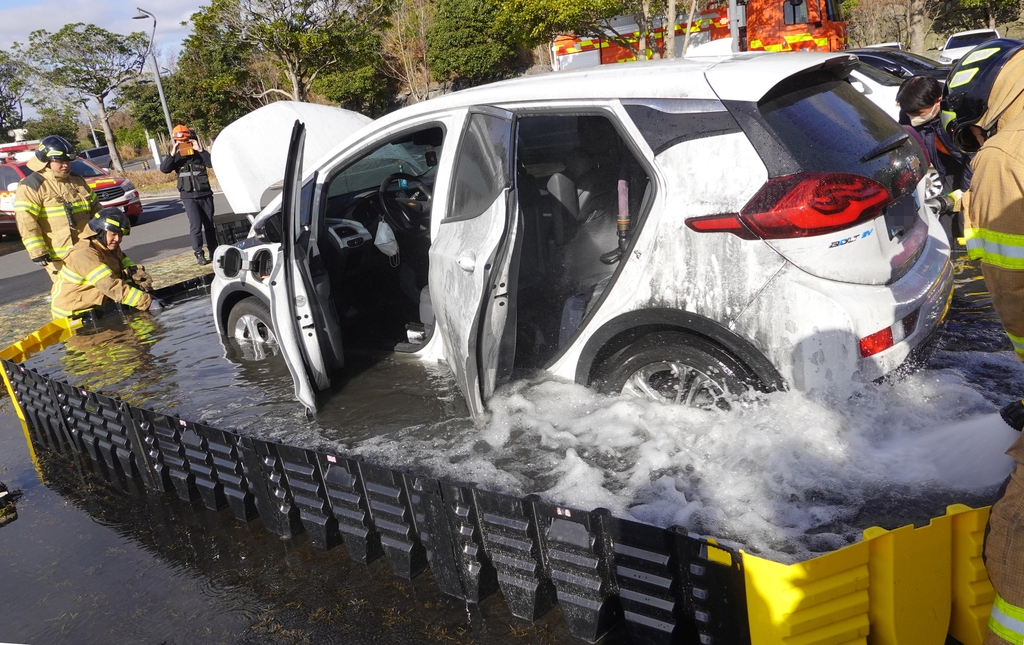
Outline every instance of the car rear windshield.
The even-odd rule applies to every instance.
[[[949,39],[946,44],[945,49],[954,49],[966,47],[973,47],[997,37],[996,33],[992,32],[959,36],[954,36]]]
[[[922,150],[908,134],[900,144],[901,135],[907,134],[891,117],[846,82],[827,72],[814,72],[793,77],[773,88],[757,106],[762,127],[766,127],[789,154],[793,163],[787,164],[789,171],[849,173],[873,178],[887,187],[895,195],[905,193],[917,183],[916,179],[908,186],[909,178],[904,176],[904,170],[909,167],[919,176],[923,175],[925,165]],[[773,154],[751,137],[770,170],[772,166],[766,155]]]

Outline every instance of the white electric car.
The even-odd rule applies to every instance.
[[[295,121],[275,120],[292,134],[281,195],[256,215],[249,239],[215,252],[214,316],[232,342],[276,342],[293,375],[297,397],[312,412],[333,376],[345,370],[346,350],[376,348],[448,363],[473,413],[479,415],[498,385],[540,370],[604,390],[699,406],[727,405],[728,395],[748,387],[810,390],[881,377],[896,368],[940,325],[953,286],[948,244],[937,220],[924,207],[924,154],[907,133],[846,81],[855,58],[841,54],[753,54],[582,69],[495,83],[416,104],[361,127],[350,115],[352,134],[304,171],[303,138],[324,139]],[[218,140],[213,150],[221,184],[235,169],[238,189],[255,200],[267,185],[245,181],[244,168],[266,151],[265,138],[235,138],[233,146]],[[397,249],[384,244],[393,230]]]

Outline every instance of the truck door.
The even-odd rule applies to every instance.
[[[516,232],[513,181],[515,116],[510,112],[488,107],[470,109],[460,139],[444,218],[439,224],[430,249],[429,286],[446,357],[466,398],[471,414],[479,418],[485,410],[484,401],[493,391],[500,376],[510,371],[513,352],[515,324],[509,313],[509,269]]]
[[[269,280],[271,287],[271,313],[282,354],[293,378],[296,396],[304,405],[309,416],[317,411],[317,393],[330,387],[330,371],[342,367],[341,336],[330,300],[329,281],[316,245],[313,202],[316,190],[316,173],[302,184],[302,155],[305,139],[305,126],[296,120],[293,128],[285,169],[282,194],[282,243]]]

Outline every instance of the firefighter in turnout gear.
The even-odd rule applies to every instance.
[[[112,301],[143,310],[162,305],[151,297],[152,281],[145,269],[134,264],[119,247],[122,238],[130,232],[129,220],[120,209],[111,207],[102,209],[98,216],[89,222],[88,228],[83,237],[66,256],[61,272],[51,291],[51,311],[54,318],[71,317]]]
[[[28,164],[33,173],[20,181],[15,198],[15,212],[18,229],[23,243],[31,260],[46,270],[52,281],[56,282],[65,256],[78,241],[90,220],[100,209],[98,198],[83,178],[70,172],[70,164],[75,157],[71,143],[59,136],[48,136],[42,140]]]
[[[213,192],[210,183],[207,169],[212,167],[212,160],[209,152],[203,149],[201,145],[186,126],[178,125],[172,130],[173,146],[172,153],[161,161],[160,170],[165,173],[177,172],[177,188],[189,221],[189,229],[193,251],[199,265],[205,265],[212,259],[217,243],[213,220],[214,214]],[[203,246],[204,238],[209,252],[209,259],[204,255]]]
[[[979,260],[995,309],[1019,359],[1024,362],[1024,42],[998,38],[982,44],[963,57],[950,73],[946,94],[947,109],[953,113],[949,125],[956,145],[966,153],[977,152],[971,164],[974,173],[970,189],[964,196],[965,234],[969,258]],[[992,507],[984,550],[985,563],[996,594],[988,623],[985,645],[1021,644],[1024,640],[1024,512],[1024,438],[1019,438],[1006,453],[1016,462],[1001,498]],[[1015,401],[1002,409],[1002,418],[1018,432],[1024,427],[1024,402]]]

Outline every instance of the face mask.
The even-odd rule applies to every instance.
[[[378,225],[374,241],[374,245],[383,253],[391,258],[391,266],[398,266],[399,262],[399,247],[392,229],[385,221],[381,220]]]
[[[923,125],[935,119],[940,111],[940,104],[935,104],[931,110],[925,116],[915,116],[911,117],[911,124],[915,127]]]

